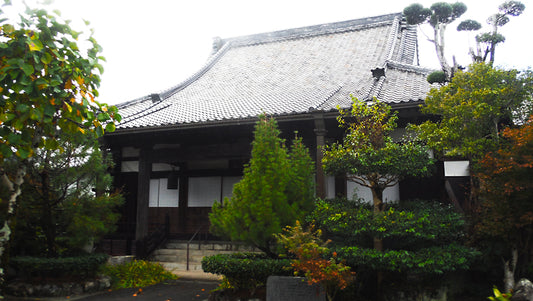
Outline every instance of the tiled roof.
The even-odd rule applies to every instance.
[[[204,67],[184,82],[168,90],[118,105],[123,119],[117,129],[189,125],[231,120],[250,119],[264,112],[270,115],[282,115],[301,114],[316,110],[333,111],[337,106],[346,107],[350,105],[350,93],[361,99],[369,99],[374,96],[388,103],[402,103],[423,100],[430,87],[425,79],[429,70],[417,67],[417,52],[416,29],[403,21],[401,13],[381,16],[227,39],[215,40],[213,54]],[[385,75],[374,79],[371,69],[382,68]]]

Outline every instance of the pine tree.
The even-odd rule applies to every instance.
[[[271,249],[274,234],[280,233],[285,226],[294,224],[297,219],[302,217],[311,209],[313,200],[313,164],[307,152],[300,139],[296,139],[289,155],[275,120],[262,115],[255,129],[251,160],[245,167],[243,179],[235,185],[231,199],[225,199],[223,205],[216,203],[210,216],[211,230],[214,234],[237,241],[247,242],[272,256],[276,255]]]

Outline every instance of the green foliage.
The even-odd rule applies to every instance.
[[[473,31],[481,29],[481,27],[482,27],[480,23],[474,20],[472,20],[468,19],[470,20],[465,20],[460,23],[457,28],[458,31]]]
[[[428,75],[427,80],[430,84],[436,83],[441,84],[445,84],[446,82],[446,76],[444,72],[442,71],[434,71]]]
[[[424,8],[421,4],[417,3],[414,3],[405,8],[404,7],[403,14],[405,15],[406,19],[409,24],[420,24],[425,22],[428,21],[432,13],[430,9],[428,8]]]
[[[494,68],[487,64],[472,64],[467,72],[458,72],[449,84],[438,89],[432,89],[429,93],[422,108],[422,113],[440,116],[440,121],[428,121],[418,126],[414,126],[422,140],[427,141],[428,145],[440,155],[461,156],[477,161],[486,153],[495,149],[499,141],[499,131],[504,127],[515,122],[523,122],[531,110],[531,100],[533,85],[533,74],[529,71],[520,73],[516,70],[506,70]]]
[[[436,52],[447,82],[451,80],[459,68],[454,61],[454,66],[450,67],[444,55],[444,37],[447,24],[451,23],[459,18],[466,12],[467,8],[465,4],[458,2],[451,4],[443,2],[433,3],[430,8],[425,8],[420,4],[412,4],[405,8],[403,12],[409,24],[418,24],[429,23],[434,29],[434,38],[430,41],[435,44]],[[489,17],[487,22],[492,26],[492,31],[480,34],[476,36],[477,47],[476,51],[470,48],[469,52],[474,63],[486,62],[488,57],[491,64],[494,62],[496,45],[504,41],[505,37],[498,33],[498,28],[506,24],[509,20],[509,16],[519,16],[525,10],[525,5],[518,1],[508,1],[499,6],[499,12]],[[457,31],[475,31],[481,29],[481,24],[474,20],[463,20],[457,27]]]
[[[10,265],[22,275],[26,280],[33,280],[41,278],[81,278],[94,277],[106,262],[108,258],[108,254],[90,254],[86,255],[74,257],[53,258],[31,257],[26,256],[22,257],[15,257],[10,259]]]
[[[314,164],[311,158],[308,150],[303,143],[301,137],[296,137],[292,142],[288,156],[288,160],[291,168],[285,172],[289,175],[289,181],[287,185],[287,191],[288,199],[293,211],[297,212],[300,211],[299,218],[303,218],[307,212],[309,212],[313,210],[315,194],[314,173],[315,173]]]
[[[121,118],[116,107],[102,104],[95,100],[98,95],[97,89],[103,68],[100,62],[105,59],[99,55],[101,48],[92,36],[87,37],[87,50],[82,52],[77,44],[81,34],[71,29],[68,21],[63,21],[43,10],[38,10],[27,8],[25,14],[20,16],[19,24],[12,24],[9,18],[4,18],[4,11],[0,8],[0,179],[1,191],[10,191],[0,199],[0,221],[1,226],[0,253],[3,262],[7,256],[3,256],[10,238],[10,224],[25,172],[24,163],[30,162],[37,150],[56,150],[61,149],[55,139],[58,132],[77,134],[93,133],[100,138],[105,132],[114,130],[114,122],[120,122]],[[0,283],[3,283],[3,269],[0,269]],[[17,167],[6,169],[6,165],[14,163]],[[10,1],[4,1],[7,6]]]
[[[16,210],[14,221],[14,238],[12,244],[12,252],[16,254],[23,254],[55,256],[62,253],[74,253],[89,243],[112,231],[119,215],[113,210],[122,203],[122,196],[116,192],[110,193],[112,179],[108,173],[108,169],[112,166],[111,158],[104,155],[100,149],[97,140],[89,135],[69,135],[60,132],[56,141],[61,150],[37,150],[31,164],[27,168],[26,182],[22,185],[22,191]]]
[[[446,24],[450,23],[454,21],[466,12],[467,8],[465,4],[461,2],[456,2],[451,4],[443,2],[438,2],[431,5],[430,10],[433,12],[429,18],[429,22],[434,28],[440,24]]]
[[[114,289],[131,288],[144,287],[156,284],[164,281],[177,279],[178,277],[165,269],[162,265],[158,263],[140,260],[133,260],[133,261],[118,265],[106,265],[103,269],[103,273],[111,277],[113,282],[112,287]]]
[[[102,68],[100,61],[104,59],[99,54],[101,48],[91,35],[86,39],[89,47],[86,53],[80,51],[77,39],[80,34],[69,27],[68,23],[42,10],[33,10],[28,8],[26,14],[16,26],[7,22],[0,9],[0,67],[0,150],[0,160],[14,155],[23,159],[31,157],[36,148],[56,149],[57,145],[51,143],[58,129],[71,133],[82,133],[93,131],[100,136],[104,131],[113,129],[106,123],[121,120],[116,108],[95,101]]]
[[[419,25],[425,23],[429,23],[433,28],[433,39],[428,40],[435,44],[436,53],[443,72],[445,75],[445,81],[451,80],[451,79],[458,68],[454,61],[454,66],[450,66],[445,56],[445,51],[444,47],[445,43],[444,38],[447,25],[453,22],[466,12],[467,8],[462,2],[458,2],[451,4],[443,2],[439,2],[432,4],[430,8],[425,8],[419,4],[413,4],[405,8],[403,12],[409,24],[415,24]]]
[[[317,203],[316,210],[307,218],[314,222],[318,228],[322,229],[327,237],[331,239],[340,258],[345,259],[350,266],[359,268],[364,267],[373,270],[381,270],[397,272],[423,273],[434,274],[468,268],[470,260],[478,253],[459,244],[464,238],[464,222],[463,217],[448,206],[444,206],[435,202],[419,201],[400,204],[391,204],[380,214],[374,215],[372,208],[367,205],[353,204],[349,201],[344,200],[326,201],[321,200]],[[384,239],[388,248],[382,252],[371,249],[374,237]]]
[[[470,263],[479,253],[458,244],[453,243],[449,245],[424,248],[413,251],[403,250],[388,250],[381,252],[373,249],[363,248],[356,246],[351,246],[341,247],[336,250],[339,257],[345,260],[348,265],[361,268],[362,267],[376,271],[407,272],[411,274],[439,274],[459,270],[465,270],[470,267]]]
[[[330,237],[336,241],[343,241],[347,244],[364,244],[370,237],[387,238],[399,238],[403,247],[416,244],[432,244],[436,241],[443,243],[449,243],[462,238],[465,223],[463,217],[457,213],[449,206],[444,206],[436,202],[422,201],[405,202],[401,204],[389,204],[383,213],[375,215],[371,207],[367,205],[355,205],[350,201],[340,199],[329,201],[319,200],[314,211],[307,218],[312,221]]]
[[[273,234],[281,232],[283,227],[291,225],[298,219],[302,218],[312,207],[314,196],[313,171],[313,165],[308,153],[299,138],[295,139],[289,153],[285,148],[284,142],[279,136],[280,132],[274,119],[261,116],[254,133],[255,138],[252,144],[252,156],[250,162],[245,166],[243,179],[234,186],[232,198],[224,200],[223,206],[216,202],[210,215],[211,231],[217,235],[229,238],[233,240],[246,242],[255,246],[271,255],[270,246],[273,239]]]
[[[346,135],[341,143],[335,143],[327,147],[324,152],[323,162],[325,172],[330,174],[343,175],[348,174],[350,180],[376,191],[380,200],[382,191],[387,187],[395,185],[398,181],[407,176],[415,177],[429,175],[433,164],[432,160],[428,155],[427,147],[413,141],[405,140],[400,143],[393,140],[390,134],[396,127],[396,115],[391,112],[390,106],[376,99],[370,103],[366,103],[357,99],[352,96],[353,104],[352,109],[348,111],[341,110],[338,118],[339,126],[346,128]]]
[[[277,259],[269,258],[266,254],[256,253],[237,253],[233,254],[222,254],[211,256],[207,256],[202,259],[202,269],[206,272],[224,276],[229,286],[244,289],[253,289],[260,286],[265,285],[268,277],[273,275],[282,276],[288,276],[293,274],[293,270],[291,266],[291,260],[287,259]]]

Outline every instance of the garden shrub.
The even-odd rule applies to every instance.
[[[113,289],[129,288],[144,287],[156,284],[164,281],[177,279],[178,277],[164,268],[161,264],[142,260],[133,260],[133,261],[117,265],[108,265],[103,268],[103,273],[111,277]]]
[[[298,220],[294,227],[287,226],[283,233],[276,235],[279,243],[283,245],[288,252],[296,257],[291,264],[295,271],[295,275],[304,275],[309,285],[319,284],[325,289],[328,300],[332,301],[339,290],[344,290],[355,278],[355,273],[351,272],[351,268],[343,263],[337,260],[337,254],[334,252],[329,256],[330,251],[326,245],[331,241],[323,241],[321,238],[322,234],[320,230],[315,230],[312,224],[307,231],[302,226]]]
[[[387,204],[380,214],[374,214],[371,206],[341,199],[330,201],[321,200],[317,202],[315,210],[307,217],[307,221],[315,224],[331,242],[330,249],[336,252],[339,259],[344,261],[358,273],[358,281],[364,287],[371,287],[378,273],[383,273],[382,276],[390,283],[394,283],[395,289],[424,290],[431,288],[438,289],[452,272],[469,269],[475,259],[479,256],[479,252],[465,245],[465,222],[463,217],[450,206],[431,201],[416,201]],[[383,239],[383,251],[374,249],[373,238]],[[391,284],[388,288],[393,289]]]
[[[87,278],[96,276],[99,270],[107,261],[109,256],[106,254],[89,254],[75,257],[49,258],[45,258],[24,256],[11,258],[10,261],[10,265],[24,278],[30,280],[41,278],[62,278],[66,277],[71,278]]]
[[[293,275],[293,270],[291,266],[291,260],[287,259],[273,259],[262,253],[235,253],[233,254],[220,254],[212,256],[207,256],[202,259],[202,267],[205,272],[222,275],[226,278],[229,286],[240,289],[253,289],[266,284],[267,278],[272,275],[283,276]]]

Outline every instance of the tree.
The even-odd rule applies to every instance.
[[[504,249],[499,255],[502,259],[503,266],[505,291],[508,292],[513,288],[518,271],[517,267],[528,266],[531,246],[529,242],[533,237],[533,205],[531,201],[533,197],[533,149],[533,115],[531,115],[525,124],[514,128],[507,128],[502,131],[502,142],[498,150],[486,154],[480,162],[480,170],[476,175],[480,180],[481,193],[480,197],[483,201],[478,208],[479,213],[474,228],[474,237],[477,242],[489,241],[491,245],[499,245],[501,248],[491,248],[495,250]]]
[[[469,50],[473,62],[486,62],[489,54],[490,54],[489,61],[492,65],[494,62],[496,45],[505,41],[505,38],[502,34],[498,33],[498,28],[501,27],[509,22],[509,16],[517,16],[521,15],[525,8],[524,4],[518,1],[507,1],[499,6],[499,13],[494,14],[487,19],[488,24],[492,26],[492,31],[480,34],[476,36],[476,52],[472,49]],[[472,20],[465,20],[460,23],[457,28],[458,31],[473,31],[478,30],[482,27],[479,22]],[[485,45],[485,49],[482,49],[482,45]]]
[[[433,39],[427,39],[434,44],[437,56],[447,81],[451,79],[458,68],[454,58],[453,66],[449,64],[445,56],[445,34],[447,25],[453,22],[463,15],[466,12],[467,8],[465,4],[461,2],[450,4],[443,2],[438,2],[433,4],[430,8],[425,8],[420,4],[412,4],[405,8],[403,12],[409,24],[417,24],[417,25],[428,22],[433,27]]]
[[[315,210],[308,216],[307,221],[311,221],[322,231],[325,239],[331,240],[330,250],[337,252],[338,258],[357,271],[358,281],[366,287],[365,282],[373,280],[369,277],[381,272],[387,281],[387,286],[377,291],[378,296],[386,291],[404,290],[406,285],[409,291],[419,293],[436,284],[438,290],[443,282],[441,278],[454,271],[468,269],[478,252],[464,245],[465,221],[463,216],[455,211],[452,206],[447,206],[434,201],[403,201],[392,204],[387,204],[384,212],[376,216],[371,207],[367,203],[336,199],[337,200],[318,201]],[[372,241],[376,236],[384,240],[386,248],[382,251],[374,250]],[[377,300],[375,296],[367,296],[369,300]],[[365,294],[374,295],[373,291]],[[424,299],[420,295],[418,300]]]
[[[438,2],[433,4],[430,8],[425,8],[420,4],[412,4],[405,8],[403,12],[408,23],[418,25],[429,23],[433,29],[433,38],[428,38],[435,46],[437,56],[442,69],[442,73],[438,71],[431,74],[432,76],[427,78],[430,83],[438,82],[441,83],[450,81],[459,67],[453,56],[453,65],[449,64],[445,56],[445,34],[447,25],[455,21],[463,15],[467,9],[466,5],[462,2],[458,2],[451,4],[443,2]],[[480,34],[476,36],[477,47],[475,53],[473,49],[468,50],[474,63],[486,62],[488,55],[490,54],[489,63],[494,63],[496,45],[504,41],[505,37],[498,32],[498,28],[509,22],[509,16],[518,16],[525,10],[525,5],[518,1],[507,1],[499,6],[499,12],[491,16],[487,21],[492,27],[492,31]],[[474,20],[469,19],[461,22],[457,27],[457,31],[476,31],[482,28],[480,23]],[[487,45],[483,51],[481,45]]]
[[[244,174],[242,180],[234,186],[232,199],[225,199],[223,205],[215,203],[210,217],[211,227],[211,232],[230,239],[245,242],[257,247],[271,256],[276,256],[271,249],[274,234],[280,233],[285,226],[292,225],[312,209],[314,197],[313,172],[313,164],[305,147],[300,138],[295,139],[289,155],[284,145],[284,141],[279,137],[280,132],[274,119],[262,115],[255,128],[251,159],[244,169]]]
[[[102,73],[102,67],[99,62],[103,59],[99,54],[101,48],[91,35],[87,40],[89,46],[86,52],[80,50],[76,40],[81,34],[71,29],[68,24],[42,10],[28,9],[17,24],[3,18],[3,12],[0,8],[0,174],[0,185],[6,193],[1,202],[4,210],[1,214],[0,245],[0,257],[2,257],[10,237],[10,222],[24,179],[26,164],[31,161],[36,149],[58,149],[59,145],[56,139],[57,132],[74,133],[85,133],[92,130],[99,136],[103,134],[104,130],[113,131],[115,127],[113,121],[121,121],[116,107],[110,107],[95,100],[100,79],[98,72]],[[0,270],[0,277],[3,283],[3,270]],[[10,168],[6,168],[10,160]]]
[[[346,135],[341,143],[335,143],[325,149],[322,162],[326,173],[344,176],[349,180],[370,189],[373,197],[373,211],[376,218],[384,212],[383,191],[388,187],[394,186],[402,179],[408,176],[415,177],[425,176],[430,174],[433,163],[427,148],[420,144],[406,139],[400,143],[394,142],[390,134],[396,127],[397,116],[391,112],[390,106],[376,99],[372,102],[366,103],[352,97],[353,105],[350,111],[341,110],[338,118],[339,126],[346,128]],[[383,251],[383,239],[375,235],[373,244],[375,249],[379,252]],[[382,279],[381,274],[378,274],[378,291]]]
[[[99,148],[98,141],[90,135],[66,135],[60,133],[58,140],[62,150],[36,150],[31,165],[27,167],[27,172],[20,196],[15,211],[13,234],[13,240],[11,244],[12,254],[23,255],[54,257],[61,254],[78,252],[86,246],[91,246],[93,241],[97,241],[101,236],[112,231],[119,215],[113,211],[122,201],[121,195],[117,192],[110,192],[112,179],[108,172],[112,164],[111,158],[105,155]]]
[[[414,127],[418,132],[421,139],[427,142],[429,147],[436,151],[438,156],[458,156],[469,159],[475,165],[487,152],[496,150],[499,142],[500,131],[507,126],[525,121],[532,109],[533,75],[530,71],[520,72],[516,70],[506,70],[495,68],[488,64],[478,63],[470,66],[468,71],[459,71],[448,85],[429,91],[422,109],[423,113],[438,116],[439,120],[429,121]]]
[[[341,143],[334,143],[325,149],[323,161],[325,173],[347,176],[350,181],[369,188],[372,192],[374,212],[381,213],[384,207],[383,198],[383,192],[385,188],[394,186],[402,179],[408,176],[416,177],[429,175],[433,163],[426,147],[413,141],[406,140],[399,142],[394,142],[390,134],[396,127],[397,116],[391,112],[390,106],[376,99],[372,102],[366,103],[357,99],[352,96],[353,105],[350,111],[341,110],[338,118],[339,126],[346,128],[346,135]],[[375,248],[381,249],[380,245]]]
[[[468,71],[459,71],[449,84],[438,89],[433,89],[429,92],[421,109],[423,113],[434,115],[437,119],[430,120],[418,126],[412,126],[418,134],[419,138],[424,141],[435,151],[436,157],[440,158],[449,157],[457,157],[467,159],[470,163],[470,175],[474,174],[478,163],[486,153],[497,150],[500,140],[500,131],[504,128],[524,121],[532,110],[533,75],[530,71],[520,72],[516,70],[506,70],[495,68],[485,63],[478,63],[470,66]],[[477,178],[471,176],[468,202],[464,204],[462,209],[470,213],[475,206],[479,184]]]

